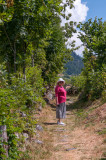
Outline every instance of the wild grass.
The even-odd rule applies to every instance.
[[[85,126],[86,128],[90,126],[97,124],[95,122],[97,118],[98,120],[98,114],[96,113],[96,109],[100,107],[103,103],[102,104],[101,99],[99,99],[95,101],[91,101],[77,100],[73,102],[75,103],[70,104],[68,107],[68,111],[69,111],[73,110],[72,111],[76,117],[75,122],[76,126],[85,124]],[[100,121],[105,121],[103,120],[102,120]]]
[[[33,142],[34,143],[29,143],[29,145],[27,145],[25,153],[22,155],[20,160],[35,160],[48,159],[52,154],[52,149],[53,151],[51,144],[50,143],[46,141],[46,142],[43,143],[45,144],[36,144]]]
[[[106,143],[106,139],[104,139],[103,143]]]
[[[100,135],[102,135],[106,134],[106,128],[102,128],[104,129],[98,131],[99,136]],[[105,140],[106,140],[106,139],[105,138]]]

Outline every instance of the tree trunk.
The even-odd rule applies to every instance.
[[[32,56],[32,67],[34,67],[34,53]]]
[[[16,46],[14,41],[14,71],[16,74]]]
[[[26,66],[25,60],[26,54],[26,49],[27,47],[25,42],[24,49],[24,57],[23,70],[24,79],[26,82],[26,72],[25,74]]]
[[[26,69],[24,64],[23,70],[24,80],[25,82],[26,80],[26,76],[25,69]]]
[[[0,125],[0,138],[1,140],[0,141],[5,143],[6,141],[6,144],[8,140],[7,136],[6,125],[2,125],[1,127]],[[3,149],[4,147],[6,157],[8,158],[8,145],[4,144],[3,145]]]

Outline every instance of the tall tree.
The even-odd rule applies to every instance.
[[[106,22],[103,22],[102,19],[99,19],[95,18],[95,19],[92,23],[92,19],[91,19],[84,23],[82,24],[81,22],[78,26],[82,32],[80,32],[80,34],[79,38],[80,38],[82,42],[85,47],[84,56],[84,60],[83,58],[85,69],[84,67],[83,74],[86,78],[85,90],[86,90],[87,95],[92,95],[90,96],[94,98],[96,97],[100,97],[103,90],[104,90],[105,84],[105,71],[106,53]]]
[[[7,10],[10,9],[13,11],[13,15],[12,19],[8,23],[4,21],[4,25],[0,26],[1,32],[0,50],[1,52],[2,61],[6,61],[8,72],[13,73],[18,71],[22,72],[23,69],[24,78],[25,76],[25,71],[27,66],[31,66],[38,65],[43,70],[42,72],[43,78],[49,82],[50,82],[52,77],[59,73],[62,68],[63,68],[63,64],[65,60],[69,59],[69,53],[68,49],[66,49],[65,43],[67,40],[67,38],[71,37],[73,32],[75,31],[73,26],[73,22],[69,23],[66,23],[64,28],[61,25],[61,16],[63,16],[67,19],[63,13],[65,13],[65,10],[67,6],[73,7],[73,1],[69,0],[68,1],[56,0],[38,0],[34,1],[30,0],[24,0],[17,1],[19,0],[14,0],[14,4],[12,7],[11,4]]]
[[[94,66],[93,62],[96,61],[96,65],[97,64],[94,69],[99,68],[99,69],[103,67],[101,66],[105,63],[106,59],[106,55],[105,57],[106,51],[106,32],[105,34],[106,30],[106,22],[103,22],[102,19],[97,19],[96,17],[93,23],[91,19],[84,23],[83,25],[81,22],[79,27],[82,32],[80,32],[80,36],[79,37],[83,43],[84,47],[85,45],[86,50],[84,52],[84,61],[89,61],[89,57],[90,59],[90,61],[93,67],[93,64]]]

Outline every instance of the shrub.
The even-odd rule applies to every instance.
[[[100,98],[103,90],[104,90],[104,79],[103,72],[99,71],[92,73],[90,73],[88,79],[89,77],[88,81],[89,79],[89,89],[88,87],[89,98],[92,99]]]
[[[22,78],[18,78],[14,75],[11,75],[10,79],[11,83],[11,85],[10,86],[9,81],[7,78],[7,73],[5,69],[6,68],[1,67],[1,70],[2,76],[0,76],[0,83],[1,81],[0,90],[0,125],[6,125],[7,127],[8,141],[7,145],[9,146],[8,152],[9,150],[9,159],[18,159],[19,157],[20,152],[19,151],[19,146],[20,142],[23,142],[23,138],[22,133],[25,132],[26,132],[30,135],[28,136],[32,136],[34,132],[33,132],[35,127],[36,121],[37,120],[33,119],[33,115],[35,107],[35,103],[33,102],[40,103],[44,103],[42,96],[44,91],[43,83],[43,79],[41,77],[41,71],[36,67],[27,68],[26,73],[26,81],[21,77]],[[3,145],[0,141],[0,159],[2,159],[4,153],[3,149]],[[21,135],[19,139],[18,140],[15,134],[17,133]],[[24,112],[26,116],[27,117],[22,117],[20,113]]]
[[[80,76],[72,76],[71,78],[71,82],[72,86],[74,86],[78,88],[80,92],[81,91],[84,89],[86,80],[84,76],[82,75],[78,75]]]

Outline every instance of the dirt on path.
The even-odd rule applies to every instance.
[[[84,124],[78,126],[77,124],[76,126],[76,117],[73,111],[71,110],[70,110],[66,112],[67,118],[64,120],[62,121],[67,125],[63,126],[57,125],[56,115],[56,108],[53,102],[50,106],[49,104],[42,112],[39,117],[39,120],[38,120],[42,126],[43,126],[44,130],[40,135],[41,140],[44,142],[44,146],[47,142],[49,144],[48,147],[48,149],[51,153],[52,154],[48,157],[50,158],[43,158],[46,160],[99,160],[103,158],[104,160],[103,155],[105,149],[105,143],[103,143],[105,137],[100,135],[96,132],[98,128],[97,127],[103,128],[104,126],[104,124],[99,124],[91,125],[90,127],[86,127],[86,125]],[[68,105],[73,102],[68,100],[67,103]]]

